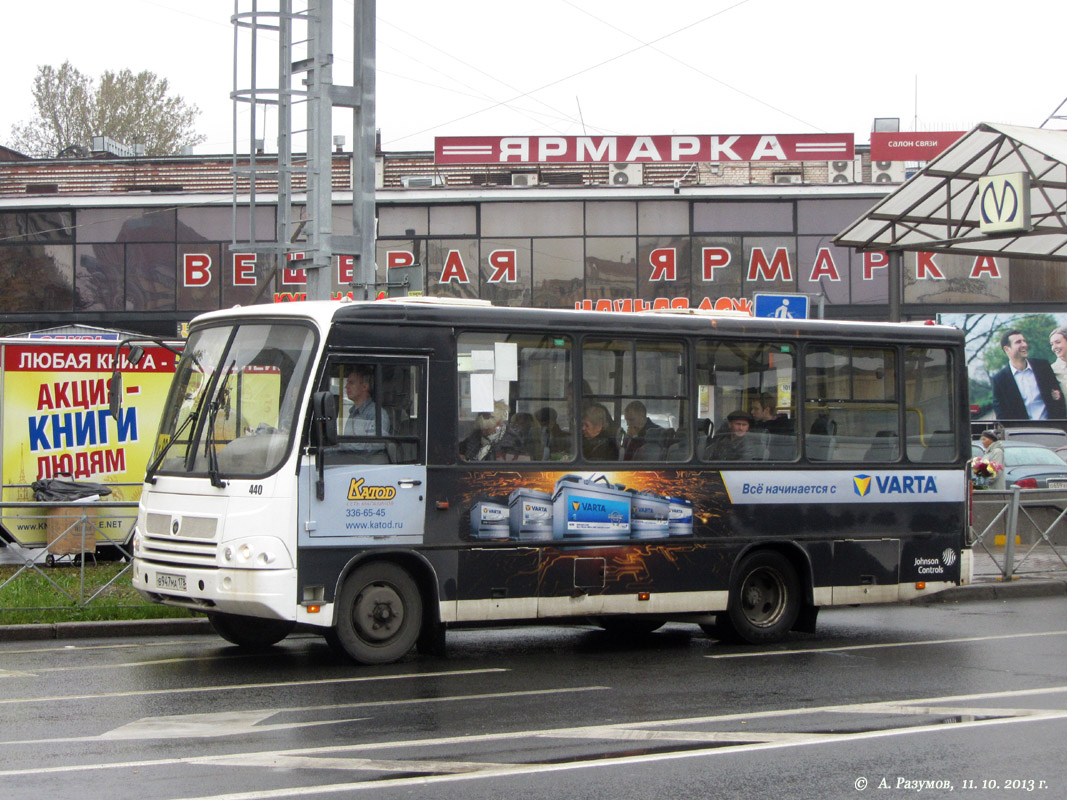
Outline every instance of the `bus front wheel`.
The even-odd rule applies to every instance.
[[[253,649],[262,649],[275,644],[283,639],[293,630],[295,623],[291,621],[268,619],[216,612],[208,613],[209,622],[217,634],[227,641],[238,646]]]
[[[422,600],[417,586],[408,572],[396,564],[380,562],[367,564],[357,568],[346,580],[340,592],[336,636],[346,654],[355,662],[368,665],[390,663],[398,660],[408,653],[417,641],[422,625]]]
[[[765,550],[751,553],[743,558],[737,568],[730,592],[729,603],[726,613],[718,615],[716,621],[719,628],[741,640],[753,644],[763,644],[781,641],[793,627],[800,610],[800,582],[795,569],[786,557],[778,552]]]

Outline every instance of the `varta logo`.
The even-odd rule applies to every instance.
[[[904,495],[929,494],[938,492],[935,478],[931,475],[892,475],[875,477],[873,481],[879,495],[899,494]],[[854,490],[857,495],[864,497],[871,492],[872,477],[867,475],[858,475],[853,477]]]
[[[603,504],[598,503],[586,502],[572,501],[572,507],[575,512],[580,511],[578,510],[595,512],[606,513],[607,509]]]
[[[856,494],[862,497],[867,495],[870,489],[871,477],[866,475],[858,475],[853,477],[854,486],[854,490]]]
[[[389,486],[364,486],[365,480],[364,478],[357,479],[352,478],[347,498],[349,501],[366,500],[390,500],[395,498],[397,488]]]

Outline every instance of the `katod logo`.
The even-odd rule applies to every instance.
[[[853,477],[854,491],[857,495],[863,497],[869,493],[872,479],[869,475],[858,475]]]

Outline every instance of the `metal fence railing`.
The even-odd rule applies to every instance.
[[[28,575],[39,575],[56,590],[57,595],[78,606],[88,605],[129,571],[132,552],[129,542],[137,512],[137,502],[75,502],[70,503],[54,502],[0,502],[0,509],[5,529],[13,543],[3,551],[4,561],[14,570],[0,581],[0,593],[15,581]],[[127,562],[122,568],[101,585],[86,584],[86,565],[97,561],[98,554],[110,560]],[[80,573],[76,592],[71,593],[52,577],[50,568],[66,564],[77,567]]]
[[[1001,578],[1006,581],[1018,577],[1042,577],[1063,576],[1067,569],[1067,491],[1055,489],[1023,489],[1014,487],[1004,490],[974,490],[971,500],[971,544],[974,549],[987,555],[996,566]]]

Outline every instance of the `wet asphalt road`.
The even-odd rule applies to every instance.
[[[820,615],[819,633],[773,647],[742,647],[711,641],[695,626],[673,624],[642,640],[621,641],[591,627],[533,627],[449,633],[447,657],[416,656],[387,667],[354,667],[340,662],[319,638],[297,634],[264,654],[247,654],[211,636],[0,643],[0,784],[4,798],[252,798],[275,797],[463,798],[640,798],[644,800],[714,798],[1064,797],[1067,793],[1067,599],[1062,596],[1001,601],[827,610]]]

